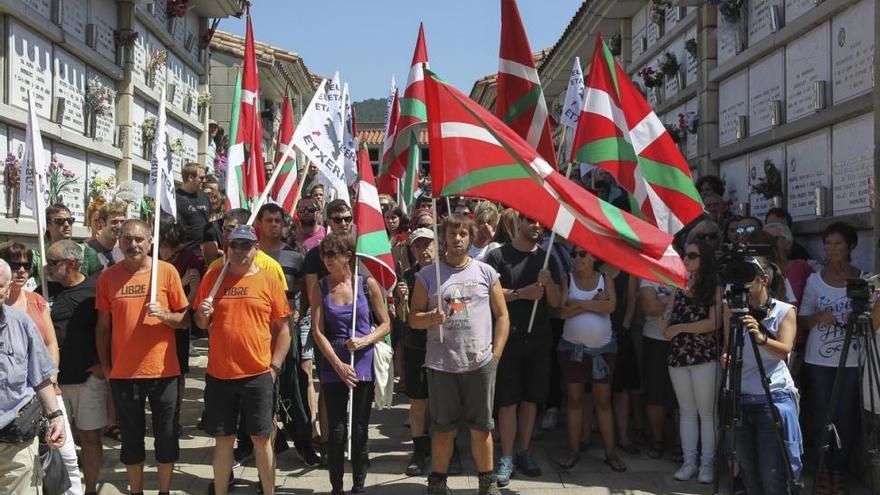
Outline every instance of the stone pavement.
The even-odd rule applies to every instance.
[[[533,451],[544,474],[537,478],[515,477],[502,493],[528,495],[621,494],[625,493],[706,494],[711,493],[711,486],[675,481],[671,475],[678,466],[667,459],[655,460],[643,455],[632,456],[619,452],[629,468],[626,473],[614,473],[602,463],[603,455],[597,435],[593,442],[594,446],[571,471],[562,472],[551,463],[551,457],[560,454],[565,442],[564,429],[560,428],[533,442]],[[409,478],[403,474],[411,449],[409,430],[404,425],[407,415],[406,398],[397,393],[393,409],[372,413],[369,446],[372,464],[367,480],[368,492],[383,495],[420,495],[424,490],[425,478]],[[191,373],[188,378],[182,415],[183,431],[180,461],[176,466],[172,483],[173,493],[204,494],[212,477],[211,459],[213,441],[194,427],[201,413],[204,370],[206,363],[205,340],[195,342],[204,355],[191,357]],[[328,474],[325,470],[305,468],[292,448],[278,456],[276,478],[279,494],[324,494],[329,492]],[[100,495],[126,494],[127,482],[124,466],[119,463],[119,443],[105,438],[105,454],[99,487]],[[462,475],[450,477],[449,485],[455,495],[477,494],[476,470],[469,454],[466,434],[458,438],[465,469]],[[234,471],[237,483],[233,493],[255,493],[257,473],[252,460]],[[147,438],[146,494],[157,493],[155,461],[152,457],[152,440]],[[351,477],[347,473],[345,487],[350,489]],[[852,494],[868,492],[853,489]]]

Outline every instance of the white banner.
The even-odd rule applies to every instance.
[[[45,154],[38,121],[37,113],[31,92],[28,90],[28,102],[29,110],[26,133],[24,153],[21,159],[20,188],[20,197],[26,206],[34,212],[35,219],[43,216],[42,206],[48,198],[48,190]],[[43,201],[37,202],[36,194],[40,194]]]
[[[157,127],[153,147],[150,176],[148,186],[148,196],[155,198],[160,197],[161,210],[173,216],[177,217],[175,189],[172,171],[172,163],[166,127],[166,106],[165,89],[164,84],[161,89],[161,93]],[[161,192],[158,196],[156,184],[161,181],[162,187]]]
[[[574,131],[576,130],[583,103],[584,87],[584,79],[580,63],[579,57],[575,57],[573,63],[563,105],[562,112],[560,118],[560,123],[568,127]]]
[[[343,120],[343,160],[346,179],[346,183],[350,185],[357,181],[358,177],[357,160],[357,151],[358,147],[357,136],[354,135],[354,120],[351,99],[349,93],[349,87],[347,82],[343,87],[342,98]]]
[[[319,175],[319,181],[330,188],[324,193],[327,198],[335,197],[343,199],[350,205],[344,165],[341,160],[342,155],[328,96],[326,89],[327,81],[323,80],[320,84],[294,133],[293,144],[317,167]],[[335,195],[330,191],[335,190]]]

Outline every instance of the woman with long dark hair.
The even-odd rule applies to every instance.
[[[668,369],[680,410],[680,432],[683,451],[683,464],[674,476],[676,480],[687,481],[697,474],[699,483],[711,483],[714,479],[715,440],[717,427],[716,400],[719,355],[716,334],[720,326],[721,293],[716,283],[716,270],[713,245],[703,241],[697,241],[686,244],[684,258],[689,277],[686,288],[676,290],[661,323],[664,335],[671,340],[667,360]],[[698,466],[698,450],[701,454]]]

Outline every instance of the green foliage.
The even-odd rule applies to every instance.
[[[386,100],[383,98],[371,98],[359,102],[355,102],[353,106],[356,113],[357,121],[359,122],[380,123],[384,123]]]

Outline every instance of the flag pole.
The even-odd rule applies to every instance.
[[[46,226],[45,209],[43,193],[39,183],[40,179],[37,173],[37,160],[43,160],[43,156],[37,157],[33,151],[37,148],[32,136],[31,143],[32,150],[27,154],[31,155],[32,171],[31,175],[33,183],[36,210],[34,214],[37,226],[38,248],[39,248],[41,264],[40,268],[42,292],[43,297],[48,300],[49,296],[47,274],[46,269],[47,263],[45,242]],[[34,115],[32,96],[30,88],[28,92],[29,116]],[[27,129],[30,134],[34,134],[34,129]],[[36,138],[42,139],[41,133],[37,133]],[[37,125],[36,120],[31,125]],[[23,166],[28,167],[27,162]]]
[[[355,265],[353,273],[352,287],[353,299],[351,330],[351,334],[350,338],[354,338],[356,329],[358,298],[358,285],[357,281],[359,264],[355,254]],[[349,392],[347,413],[348,417],[347,428],[347,451],[348,461],[352,460],[351,444],[353,412],[354,387],[350,387]],[[354,370],[355,362],[355,353],[350,351],[350,365]]]
[[[551,226],[551,233],[542,266],[542,270],[547,270],[553,247],[555,241],[556,233]],[[561,164],[564,160],[564,147],[566,138],[566,134],[568,130],[568,126],[563,126],[560,142],[557,153]],[[530,317],[527,333],[531,333],[536,315],[537,309],[540,299],[534,301]],[[566,178],[567,180],[570,176],[572,165],[572,161],[568,160],[566,171]]]
[[[436,280],[437,300],[437,309],[442,311],[442,299],[440,273],[440,265],[439,265],[441,258],[439,237],[438,230],[438,218],[436,202],[436,198],[432,197],[432,206],[434,218],[433,229],[435,240],[435,244],[437,248],[437,255],[434,263]],[[444,339],[443,323],[440,323],[439,328],[439,339],[440,343],[443,343]]]
[[[150,303],[157,303],[157,289],[159,257],[159,237],[162,195],[164,187],[164,183],[163,172],[164,164],[158,162],[158,158],[155,151],[152,158],[156,161],[156,182],[153,215],[154,215],[153,224],[152,258],[151,263],[150,294]],[[162,96],[164,102],[164,86],[162,89]],[[157,142],[156,147],[162,146],[162,144]],[[161,135],[156,138],[165,139]]]

